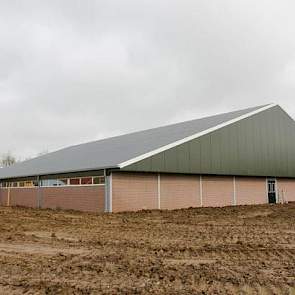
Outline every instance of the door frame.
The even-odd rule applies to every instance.
[[[278,202],[278,185],[276,177],[267,177],[266,180],[266,187],[267,203],[269,204],[277,204]],[[274,191],[275,195],[275,202],[273,203],[270,202],[269,199],[269,187],[268,182],[270,181],[274,181],[275,189]]]

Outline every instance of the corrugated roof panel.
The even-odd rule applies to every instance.
[[[260,109],[264,106],[261,106],[251,108],[213,116],[189,121],[151,129],[114,137],[73,146],[66,148],[26,161],[18,163],[7,168],[0,169],[0,179],[8,178],[43,175],[100,169],[118,167],[119,164],[180,140],[234,119]]]

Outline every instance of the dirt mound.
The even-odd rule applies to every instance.
[[[0,208],[0,294],[291,294],[295,294],[295,204],[269,206],[249,206],[218,208],[203,208],[169,211],[147,211],[131,213],[107,214],[91,214],[68,211],[38,210],[19,208]]]

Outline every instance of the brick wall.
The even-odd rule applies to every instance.
[[[0,187],[0,206],[6,206],[7,204],[7,202],[8,190],[4,189],[1,189]]]
[[[10,206],[20,206],[36,208],[38,205],[38,190],[42,208],[50,208],[54,209],[58,208],[63,209],[70,209],[82,211],[103,212],[104,210],[104,186],[82,186],[80,187],[60,187],[40,188],[40,192],[37,188],[14,188],[10,189]],[[6,206],[7,204],[8,189],[0,189],[0,205]]]
[[[112,173],[112,212],[127,211],[134,211],[144,209],[154,209],[158,208],[158,179],[156,174],[132,173]]]
[[[196,207],[200,206],[200,180],[199,176],[193,175],[194,176],[182,175],[173,175],[165,174],[160,176],[160,199],[161,209],[172,209],[192,207]]]
[[[36,208],[38,205],[38,199],[37,201],[38,195],[38,189],[36,188],[13,188],[11,189],[10,190],[10,206],[20,206]]]
[[[284,201],[291,202],[295,202],[295,179],[281,178],[279,179],[277,179],[277,185],[278,189],[279,197],[283,197]]]
[[[266,179],[262,177],[261,178],[249,177],[236,177],[236,195],[237,205],[241,205],[258,204],[268,203],[267,191],[266,190]]]
[[[206,207],[210,207],[227,206],[233,204],[233,196],[234,192],[233,181],[233,177],[223,176],[202,176],[203,206]]]
[[[104,212],[104,197],[105,199],[104,190],[104,186],[83,186],[79,187],[50,187],[41,189],[41,208],[62,209],[69,209],[82,211],[97,212]]]

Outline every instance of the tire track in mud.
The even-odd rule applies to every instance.
[[[295,204],[270,206],[249,206],[221,208],[204,208],[168,211],[146,211],[134,213],[106,214],[95,215],[72,212],[45,210],[36,210],[20,208],[0,208],[0,293],[17,294],[99,294],[200,294],[275,294],[295,294]]]

